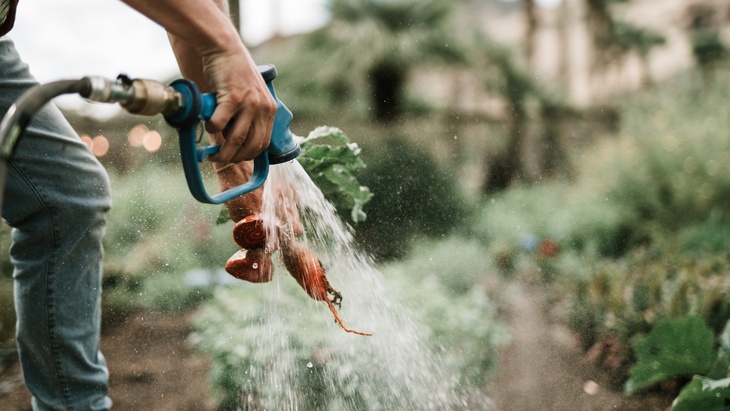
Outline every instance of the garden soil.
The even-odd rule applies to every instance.
[[[102,333],[101,348],[107,360],[110,373],[110,395],[114,403],[114,411],[202,411],[215,410],[215,403],[210,393],[207,377],[210,361],[195,353],[186,340],[192,330],[190,323],[192,313],[177,315],[154,313],[137,313],[116,324],[107,325]],[[0,411],[30,411],[30,393],[20,384],[14,391],[11,386],[21,379],[18,365],[16,361],[0,374],[0,392],[12,391],[0,398]]]
[[[669,411],[674,394],[659,391],[626,397],[611,372],[598,366],[583,353],[575,336],[563,326],[550,319],[550,307],[545,302],[545,296],[538,284],[530,285],[528,281],[499,286],[501,291],[497,298],[512,334],[513,342],[500,353],[499,372],[487,388],[488,393],[500,411],[542,410],[547,411]]]
[[[487,390],[500,411],[536,410],[547,411],[610,411],[662,411],[670,409],[671,396],[656,394],[647,394],[626,398],[617,387],[612,386],[606,372],[586,361],[571,334],[561,327],[550,322],[538,289],[520,284],[505,286],[499,297],[515,341],[500,353],[500,371]],[[110,394],[118,411],[158,410],[183,411],[214,411],[216,406],[206,381],[210,361],[196,354],[186,341],[191,331],[190,320],[193,314],[176,315],[144,312],[133,315],[122,322],[105,327],[102,337],[102,348],[109,364],[111,387]],[[17,362],[12,362],[0,375],[0,411],[30,411],[30,395],[23,385]]]

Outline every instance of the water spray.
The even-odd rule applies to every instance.
[[[203,203],[220,204],[250,192],[262,186],[268,176],[269,164],[281,164],[295,159],[300,154],[300,147],[294,140],[289,126],[293,117],[288,108],[277,98],[273,85],[277,72],[274,65],[257,66],[277,104],[277,108],[269,147],[254,159],[253,174],[247,182],[211,196],[204,186],[199,164],[207,157],[218,152],[221,146],[197,146],[196,130],[201,121],[209,120],[216,107],[216,95],[212,93],[201,93],[196,84],[186,79],[179,79],[167,86],[154,80],[134,79],[121,75],[115,80],[94,76],[89,76],[76,80],[62,80],[37,86],[24,93],[10,108],[0,123],[0,210],[2,205],[7,163],[11,159],[18,141],[34,114],[44,105],[56,97],[66,94],[76,94],[91,101],[106,103],[119,103],[128,113],[147,116],[163,115],[166,122],[178,131],[181,158],[186,181],[193,197]]]

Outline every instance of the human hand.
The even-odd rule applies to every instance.
[[[268,147],[273,127],[273,122],[277,108],[276,102],[246,48],[242,44],[236,50],[212,53],[203,56],[203,70],[210,86],[216,91],[217,108],[206,124],[206,129],[211,135],[212,142],[221,145],[219,152],[209,158],[213,161],[223,163],[236,163],[254,158]],[[224,138],[221,132],[228,126]]]

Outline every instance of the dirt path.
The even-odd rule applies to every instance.
[[[669,409],[672,399],[656,395],[626,397],[607,382],[606,374],[583,359],[582,355],[570,333],[563,327],[549,322],[548,311],[542,302],[542,294],[537,290],[523,284],[513,283],[505,287],[503,292],[504,308],[513,336],[513,344],[500,354],[499,373],[488,388],[490,395],[500,411],[540,410],[545,411],[663,411]]]

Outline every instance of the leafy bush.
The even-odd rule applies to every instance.
[[[471,225],[474,234],[493,247],[510,248],[524,247],[525,238],[550,239],[558,242],[563,250],[571,249],[590,255],[599,256],[616,256],[624,252],[630,244],[629,231],[633,221],[622,209],[599,194],[591,185],[569,185],[565,183],[553,183],[536,186],[519,187],[491,196],[476,217]]]
[[[583,280],[576,281],[570,294],[571,306],[570,315],[572,327],[583,336],[589,345],[602,335],[618,335],[622,341],[629,341],[636,335],[650,331],[658,322],[691,314],[708,323],[715,333],[720,333],[730,315],[730,303],[725,300],[730,287],[727,277],[730,267],[724,257],[677,255],[664,250],[656,250],[637,252],[622,260],[597,264]]]
[[[364,209],[368,216],[367,221],[358,225],[356,235],[357,241],[378,259],[389,260],[403,257],[409,248],[411,240],[417,235],[436,236],[444,236],[451,232],[463,222],[467,212],[467,208],[453,176],[446,172],[432,157],[428,152],[402,138],[393,137],[383,140],[378,149],[368,154],[367,161],[368,166],[360,173],[360,181],[373,192],[373,197]]]
[[[607,197],[627,210],[646,231],[674,232],[679,229],[705,221],[711,215],[730,216],[730,153],[723,130],[730,128],[730,117],[727,110],[728,80],[726,75],[722,83],[698,95],[689,76],[679,78],[644,98],[627,101],[624,108],[622,135],[613,154],[606,156],[604,165],[597,170],[608,191]]]

